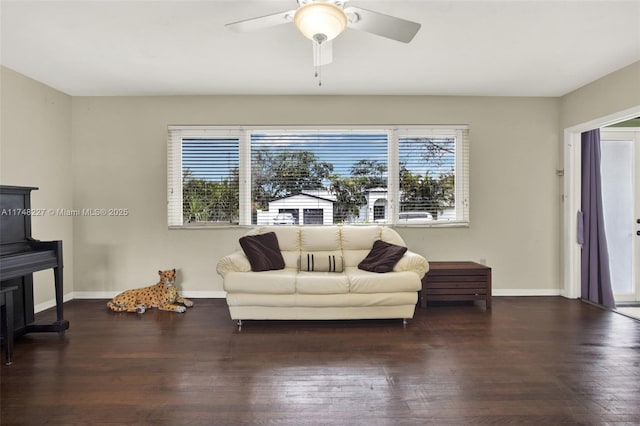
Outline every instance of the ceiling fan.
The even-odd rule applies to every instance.
[[[345,7],[347,1],[337,0],[297,0],[298,5],[297,9],[249,19],[227,24],[228,28],[240,32],[247,32],[293,22],[303,35],[313,41],[314,51],[314,64],[316,68],[332,62],[332,50],[331,41],[347,28],[351,28],[371,33],[400,42],[409,43],[414,37],[420,28],[421,24],[373,11],[356,7]]]

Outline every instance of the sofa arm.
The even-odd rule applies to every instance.
[[[429,265],[427,260],[422,256],[416,253],[411,251],[407,251],[394,267],[393,271],[411,271],[416,272],[422,279],[426,273],[427,273],[429,269]]]
[[[251,266],[244,252],[240,251],[237,251],[220,259],[216,266],[217,273],[223,277],[229,272],[247,272],[251,271]]]

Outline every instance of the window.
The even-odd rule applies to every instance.
[[[437,128],[426,131],[421,129],[410,129],[399,135],[398,145],[399,177],[399,211],[398,224],[425,222],[468,222],[468,149],[467,132],[462,129]]]
[[[465,126],[451,127],[434,126],[397,129],[378,127],[273,129],[265,127],[241,128],[170,126],[168,142],[168,221],[170,227],[250,225],[331,224],[358,224],[379,223],[404,226],[468,225],[468,131]]]
[[[240,136],[238,132],[230,132],[222,130],[196,130],[188,129],[175,134],[171,134],[168,153],[169,173],[169,196],[168,211],[169,225],[199,224],[220,225],[239,224],[239,154]]]
[[[295,223],[302,224],[364,223],[375,220],[375,215],[369,216],[368,197],[372,190],[382,190],[385,198],[387,194],[387,134],[383,132],[367,132],[325,131],[280,131],[251,133],[251,194],[252,216],[251,225],[268,225],[274,223],[274,217],[278,212],[289,211],[298,219]],[[312,216],[303,214],[305,210],[313,210]]]
[[[386,205],[384,201],[378,200],[376,200],[373,207],[374,221],[386,220]]]

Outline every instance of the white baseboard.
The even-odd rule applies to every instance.
[[[119,291],[79,291],[77,292],[71,292],[64,295],[64,302],[65,302],[75,299],[110,299],[120,293]],[[185,297],[195,299],[202,298],[226,298],[226,292],[222,291],[188,291],[180,293]],[[36,305],[34,307],[35,313],[37,313],[56,306],[55,298]]]
[[[122,291],[90,291],[86,292],[82,291],[72,293],[74,299],[111,299]],[[222,291],[187,291],[185,292],[180,292],[181,295],[188,298],[226,298],[226,292]]]
[[[34,312],[37,313],[56,306],[56,302],[55,299],[52,299],[39,304],[38,304],[34,306]],[[63,302],[71,301],[74,297],[73,293],[68,293],[64,295],[63,296]]]
[[[566,297],[560,289],[492,289],[492,297],[523,296],[561,296]],[[120,292],[117,291],[80,291],[64,294],[64,302],[76,299],[111,299]],[[226,298],[226,292],[222,291],[187,291],[182,293],[184,297],[196,299],[201,298]],[[54,299],[38,304],[33,308],[36,313],[56,306],[55,300]]]

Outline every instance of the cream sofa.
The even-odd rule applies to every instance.
[[[217,265],[217,272],[221,275],[231,318],[240,321],[245,319],[264,320],[281,319],[285,320],[372,319],[395,318],[407,319],[413,317],[417,299],[417,292],[421,290],[421,280],[429,268],[427,260],[420,255],[408,250],[394,266],[393,271],[385,273],[370,272],[359,269],[358,265],[369,253],[375,241],[380,240],[400,246],[406,246],[399,234],[391,228],[380,226],[269,226],[253,228],[247,235],[255,235],[275,232],[285,265],[285,269],[253,272],[250,263],[242,249],[222,258]],[[300,257],[307,252],[318,254],[326,253],[342,255],[343,272],[309,272],[300,269]]]

